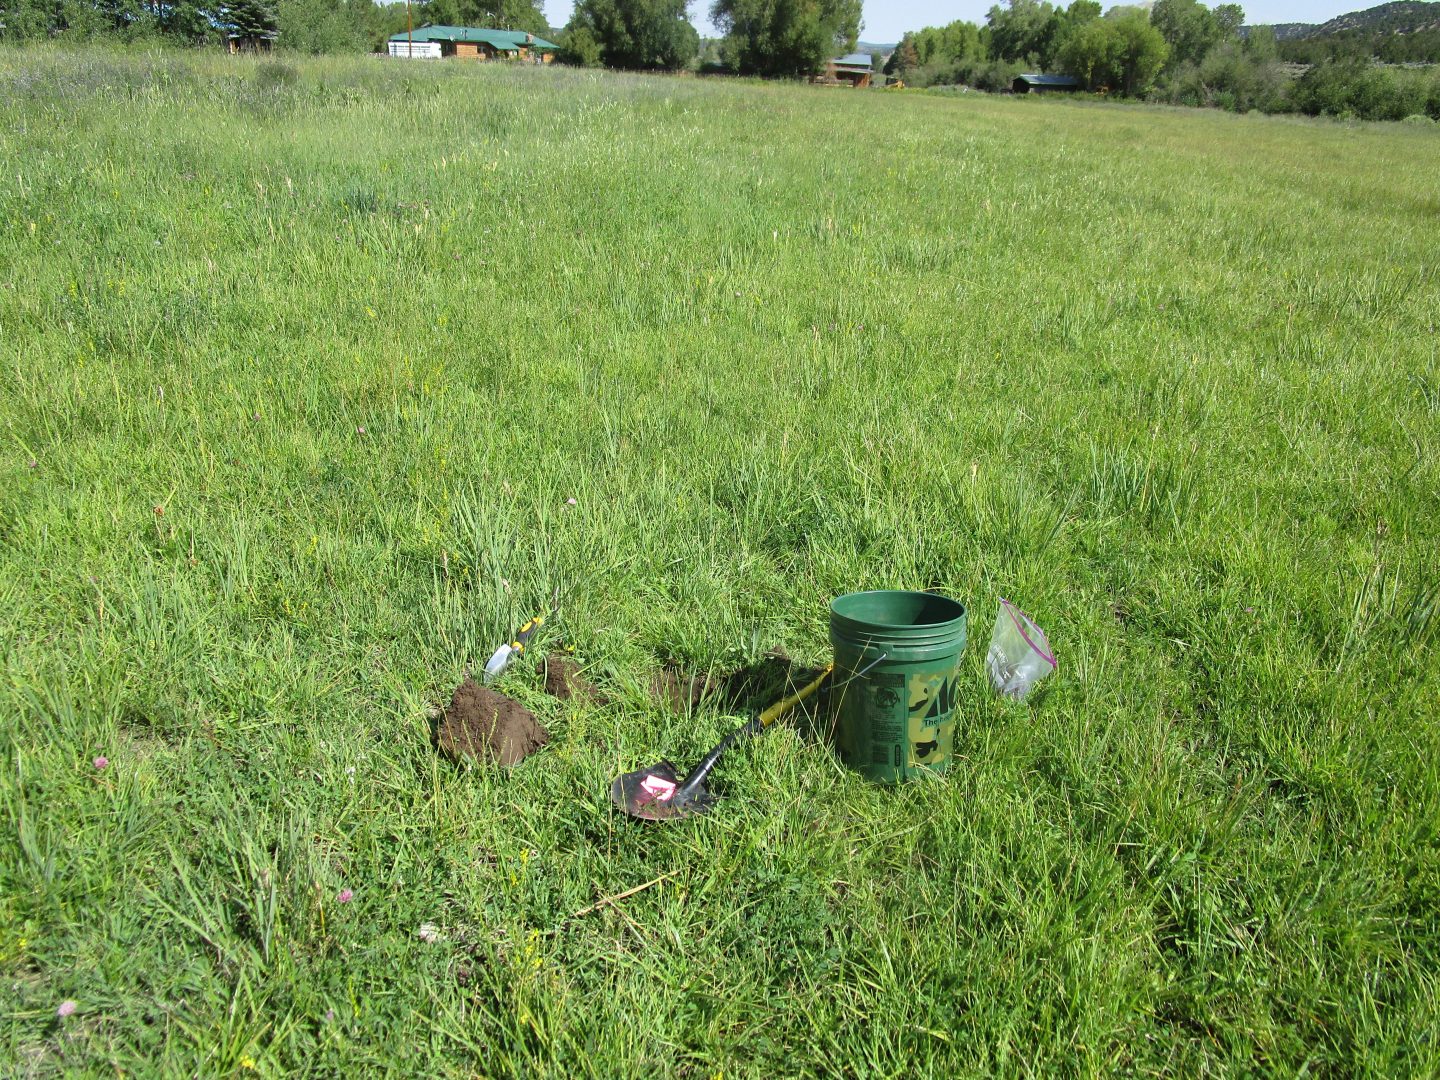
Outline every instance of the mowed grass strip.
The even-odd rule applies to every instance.
[[[1144,108],[366,60],[266,61],[46,50],[0,51],[0,740],[0,1011],[6,1072],[508,1075],[1429,1074],[1439,1070],[1436,977],[1440,868],[1436,629],[1440,425],[1439,138],[1421,130]],[[611,777],[665,756],[689,764],[744,715],[708,705],[679,716],[646,689],[663,663],[722,673],[780,646],[803,662],[827,658],[826,602],[837,593],[874,587],[941,588],[972,605],[956,763],[944,782],[879,791],[847,773],[813,733],[785,726],[725,760],[723,814],[658,830],[616,818],[604,798]],[[542,645],[571,644],[612,701],[559,704],[524,664],[502,682],[552,729],[552,744],[512,772],[451,767],[430,749],[430,709],[558,591]],[[994,702],[980,665],[1000,595],[1033,612],[1057,645],[1061,672],[1032,705]],[[666,874],[626,900],[579,912]]]

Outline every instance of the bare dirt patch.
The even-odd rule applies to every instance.
[[[677,667],[667,666],[653,678],[650,687],[652,698],[680,713],[688,713],[699,707],[702,702],[715,693],[719,688],[716,680],[707,675],[690,674]]]
[[[450,705],[437,723],[436,744],[444,753],[457,760],[465,758],[496,762],[503,766],[514,766],[549,741],[549,733],[523,705],[508,696],[483,686],[468,678],[455,689]]]
[[[776,647],[757,662],[729,672],[710,674],[693,674],[674,664],[667,665],[651,680],[650,691],[656,701],[682,714],[692,712],[704,703],[713,703],[723,710],[743,714],[756,713],[804,687],[820,674],[821,668],[796,663],[782,650]],[[825,715],[828,709],[829,685],[824,683],[815,695],[795,709],[792,722],[817,735],[823,732]]]
[[[604,704],[608,699],[604,693],[582,673],[581,665],[574,659],[557,653],[552,653],[540,660],[539,669],[544,678],[545,692],[562,701],[574,699],[587,703]]]

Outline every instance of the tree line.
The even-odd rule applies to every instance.
[[[310,53],[384,51],[386,39],[407,29],[405,3],[377,3],[373,0],[0,0],[0,40],[18,41],[42,39],[143,41],[162,40],[191,45],[215,44],[231,37],[272,40],[277,47]],[[551,30],[537,0],[416,0],[409,15],[415,24],[481,26],[558,36],[562,60],[576,64],[646,70],[680,70],[694,65],[700,50],[699,34],[689,20],[687,0],[579,0],[569,24],[560,31]],[[770,76],[796,76],[818,71],[836,51],[854,47],[860,26],[861,0],[715,0],[710,10],[713,21],[727,31],[717,50],[718,61],[737,73]]]
[[[1345,30],[1319,36],[1279,42],[1279,55],[1285,61],[1315,65],[1328,60],[1334,61],[1374,59],[1386,64],[1440,64],[1440,26],[1404,32],[1398,32],[1368,29]]]
[[[861,23],[861,0],[716,0],[710,7],[711,20],[724,34],[707,60],[737,74],[777,77],[805,76],[823,70],[826,60],[855,47]],[[605,66],[647,70],[680,70],[695,65],[702,43],[689,18],[687,0],[578,0],[573,16],[560,35],[561,61],[588,66]]]
[[[1376,65],[1374,52],[1319,53],[1316,64],[1299,76],[1286,65],[1286,48],[1303,43],[1278,43],[1270,27],[1244,28],[1244,12],[1238,4],[1224,3],[1211,8],[1196,0],[1157,0],[1149,10],[1135,6],[1115,6],[1104,12],[1095,0],[1074,0],[1065,8],[1042,0],[1010,0],[989,10],[983,27],[962,21],[905,34],[884,69],[912,86],[965,85],[987,90],[1007,90],[1017,74],[1026,71],[1070,75],[1088,91],[1188,105],[1218,107],[1239,111],[1294,112],[1392,120],[1416,116],[1440,119],[1440,72],[1399,70]]]
[[[1162,73],[1195,62],[1223,41],[1237,40],[1244,13],[1237,4],[1222,4],[1212,10],[1195,0],[1157,0],[1150,10],[1135,6],[1114,6],[1104,13],[1096,0],[1074,0],[1065,8],[1040,0],[1010,0],[989,10],[984,27],[962,22],[905,34],[884,70],[914,85],[964,83],[984,89],[1008,89],[1015,75],[1023,71],[1072,75],[1088,90],[1133,96],[1150,90]]]
[[[188,45],[218,44],[233,35],[246,39],[271,38],[278,47],[306,53],[383,52],[387,37],[405,31],[409,18],[417,25],[476,25],[544,34],[550,29],[542,12],[534,0],[426,0],[414,3],[408,16],[404,2],[376,3],[370,0],[85,0],[0,0],[0,40],[114,40],[129,43],[165,41]]]
[[[986,90],[1006,90],[1023,70],[1070,75],[1091,92],[1237,110],[1340,115],[1367,119],[1440,118],[1440,74],[1378,66],[1374,58],[1424,56],[1435,31],[1385,35],[1362,32],[1280,43],[1268,27],[1243,28],[1244,11],[1234,2],[1208,7],[1199,0],[1156,0],[1150,9],[1122,4],[1103,11],[1097,0],[1073,0],[1065,7],[1042,0],[1008,0],[989,9],[983,26],[963,21],[906,33],[885,65],[884,72],[913,86],[963,85]],[[0,39],[160,39],[192,44],[216,43],[230,37],[273,40],[278,47],[305,52],[384,51],[386,38],[404,31],[408,18],[404,3],[345,0],[0,0]],[[697,66],[702,45],[684,0],[580,0],[563,30],[550,29],[537,0],[416,0],[412,13],[415,24],[490,26],[558,37],[562,62],[643,70],[680,70]],[[821,71],[829,58],[855,47],[861,24],[861,0],[713,0],[709,15],[725,36],[707,50],[707,65],[750,76],[797,77]],[[1312,66],[1297,78],[1284,61],[1310,55]],[[1389,38],[1409,39],[1392,47]]]
[[[231,37],[272,40],[277,47],[310,53],[384,51],[386,39],[407,29],[405,3],[377,3],[373,0],[0,0],[0,40],[20,41],[41,39],[142,41],[163,40],[192,45],[215,44]],[[537,0],[416,0],[409,15],[415,24],[478,26],[518,30],[559,38],[562,62],[643,70],[680,70],[697,65],[701,41],[688,16],[688,0],[579,0],[569,24],[559,31],[550,28]],[[828,59],[855,46],[861,23],[861,0],[714,0],[709,14],[725,32],[710,58],[734,73],[765,76],[801,76],[821,70]]]

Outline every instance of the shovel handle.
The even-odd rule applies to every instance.
[[[800,689],[764,710],[758,717],[758,729],[762,730],[814,693],[831,673],[834,663],[827,665],[814,680]]]
[[[671,800],[680,803],[698,789],[724,752],[735,742],[759,733],[800,702],[814,693],[828,676],[833,668],[831,663],[814,680],[799,690],[767,708],[760,714],[724,737],[683,780]]]

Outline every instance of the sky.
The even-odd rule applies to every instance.
[[[997,0],[865,0],[861,40],[877,43],[894,43],[905,31],[946,24],[961,18],[983,25],[985,13]],[[1321,23],[1337,15],[1374,6],[1384,0],[1239,0],[1246,13],[1246,21],[1252,24],[1290,22]],[[550,25],[560,27],[567,22],[573,8],[573,0],[544,0],[543,7]],[[715,36],[717,32],[708,19],[710,0],[698,0],[690,6],[691,18],[703,36]],[[1122,0],[1100,0],[1107,8]],[[1201,0],[1210,7],[1223,0]]]

